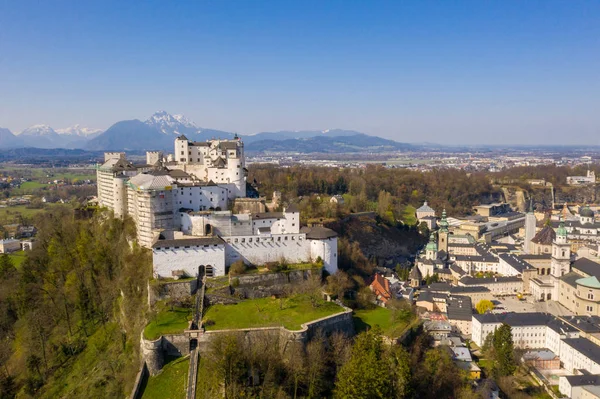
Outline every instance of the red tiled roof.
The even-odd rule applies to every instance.
[[[392,299],[392,295],[391,291],[390,282],[380,274],[375,274],[374,279],[370,286],[372,290],[376,295],[378,299],[385,303],[389,300]]]

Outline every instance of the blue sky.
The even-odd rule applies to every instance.
[[[59,129],[76,123],[104,129],[120,119],[145,119],[158,109],[184,114],[200,126],[244,133],[264,131],[338,128],[353,129],[405,142],[545,144],[600,144],[600,2],[592,1],[323,1],[176,1],[172,2],[48,1],[0,0],[0,126],[16,131],[41,122]]]

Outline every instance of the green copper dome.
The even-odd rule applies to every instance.
[[[432,251],[437,252],[437,245],[434,234],[432,233],[431,232],[430,239],[430,240],[426,246],[426,251]]]
[[[443,209],[442,215],[440,223],[440,228],[441,232],[448,232],[448,226],[449,226],[446,215],[446,211],[447,210]]]

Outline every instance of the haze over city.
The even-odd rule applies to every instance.
[[[160,108],[185,115],[199,126],[247,134],[268,131],[342,128],[351,129],[402,142],[434,142],[444,144],[600,144],[598,104],[600,60],[598,49],[600,4],[596,2],[413,2],[195,2],[49,2],[0,2],[0,126],[17,133],[34,124],[47,124],[59,129],[76,124],[104,130],[121,119],[144,119]]]

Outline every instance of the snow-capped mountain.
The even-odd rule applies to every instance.
[[[165,111],[156,111],[149,119],[144,122],[148,125],[157,128],[162,133],[170,135],[192,134],[199,133],[200,129],[191,121],[181,114],[172,115]]]
[[[84,149],[97,151],[148,150],[172,150],[174,137],[184,134],[189,140],[200,142],[217,138],[230,139],[234,137],[234,133],[212,129],[201,128],[181,114],[172,115],[165,111],[157,111],[145,121],[136,120],[126,120],[117,122],[104,131],[75,125],[67,128],[54,130],[49,125],[34,125],[24,130],[15,136],[7,129],[0,129],[0,148],[21,148],[25,147],[46,148]],[[325,152],[391,151],[407,149],[407,145],[350,130],[334,129],[308,130],[265,132],[250,135],[241,135],[247,150],[258,152],[268,151]]]
[[[99,134],[103,132],[103,130],[99,129],[84,127],[78,124],[67,128],[59,129],[54,130],[60,135],[71,136],[76,136],[81,137],[90,138]]]
[[[18,132],[18,136],[31,136],[35,137],[48,136],[52,136],[57,135],[56,131],[49,126],[42,124],[34,125],[30,127],[25,129],[19,133]]]

